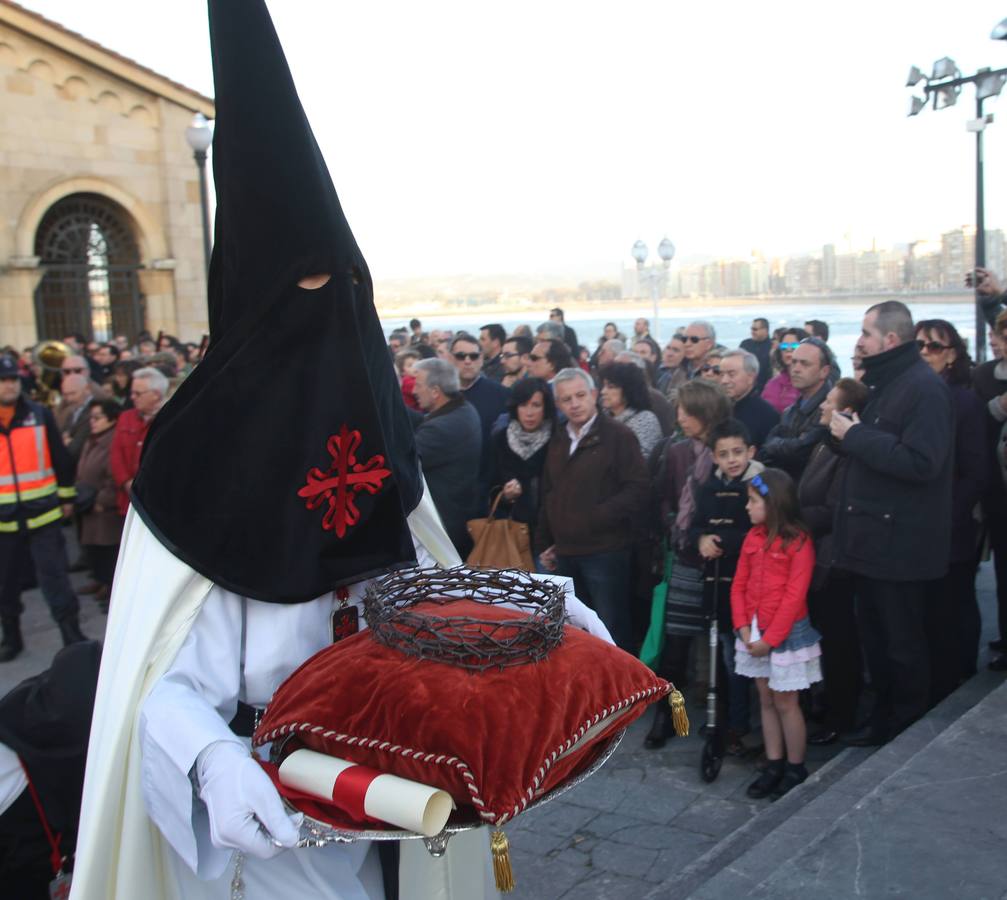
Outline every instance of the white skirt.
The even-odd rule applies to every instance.
[[[787,639],[779,647],[772,650],[766,657],[752,657],[743,641],[736,639],[735,650],[735,670],[737,674],[753,678],[769,678],[769,689],[780,692],[803,690],[822,679],[820,660],[821,650],[817,637],[807,620],[803,619],[795,625]],[[789,646],[796,632],[806,639],[811,636],[815,637],[814,641],[798,647]],[[758,641],[762,635],[754,618],[751,628],[751,642]],[[805,643],[801,639],[793,643]]]

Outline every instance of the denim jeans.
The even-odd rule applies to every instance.
[[[632,646],[631,597],[631,549],[573,556],[557,555],[557,574],[573,578],[576,596],[598,613],[618,646],[628,652],[635,653],[639,648]]]

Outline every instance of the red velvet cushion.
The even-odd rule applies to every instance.
[[[381,645],[366,630],[325,649],[302,664],[278,689],[257,728],[253,743],[258,746],[294,732],[303,746],[447,790],[459,805],[473,806],[483,819],[500,826],[523,810],[531,800],[552,789],[591,762],[606,739],[639,717],[647,705],[665,696],[672,687],[631,655],[568,624],[562,643],[542,662],[477,672],[414,657]],[[499,620],[523,616],[519,611],[460,600],[447,605],[417,604],[416,611]]]

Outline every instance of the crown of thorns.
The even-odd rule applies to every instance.
[[[394,573],[372,583],[364,594],[364,615],[375,641],[410,655],[477,671],[521,665],[544,659],[562,641],[565,618],[564,587],[552,581],[535,579],[527,573],[516,569],[476,570],[462,566],[449,569],[429,568],[415,569]],[[461,599],[472,600],[490,607],[506,607],[526,613],[503,620],[451,614],[449,603]],[[446,614],[440,615],[427,610],[418,613],[414,608],[419,603],[444,605]]]

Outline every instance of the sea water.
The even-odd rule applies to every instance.
[[[851,371],[850,361],[861,327],[864,311],[882,298],[872,297],[861,300],[792,302],[771,300],[761,303],[749,301],[735,305],[705,304],[701,301],[662,301],[657,333],[662,346],[676,330],[699,318],[711,323],[716,331],[717,342],[731,349],[750,336],[750,325],[755,316],[769,319],[771,332],[780,326],[795,326],[802,331],[804,322],[810,319],[820,319],[830,326],[829,345],[836,355],[845,375]],[[645,303],[639,305],[621,304],[610,306],[607,314],[602,305],[584,311],[568,310],[565,317],[567,324],[575,329],[580,344],[592,350],[596,348],[606,322],[613,321],[625,336],[632,336],[635,318],[644,317],[653,322],[653,306]],[[467,312],[422,317],[424,331],[439,328],[470,331],[478,337],[479,326],[498,321],[510,333],[517,324],[529,324],[534,331],[540,323],[548,318],[548,306],[539,311],[495,314],[490,308],[475,314]],[[960,301],[908,303],[915,320],[944,319],[953,323],[970,348],[974,345],[975,323],[974,304],[969,296]],[[406,322],[387,319],[384,323],[387,333]]]

